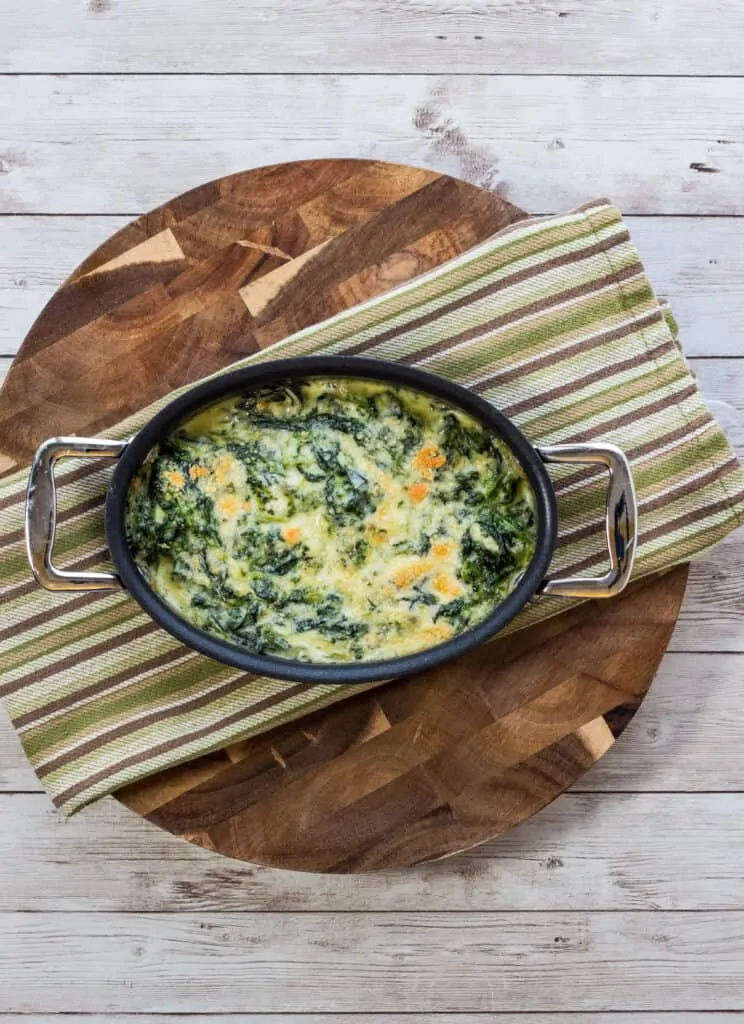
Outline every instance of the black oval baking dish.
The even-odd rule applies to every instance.
[[[255,674],[308,683],[357,684],[407,675],[437,666],[482,644],[504,628],[536,594],[588,598],[609,598],[622,591],[630,578],[636,545],[636,498],[627,457],[615,446],[598,442],[535,448],[510,420],[483,399],[455,383],[411,367],[371,359],[328,356],[271,361],[230,372],[197,385],[162,409],[128,442],[70,437],[49,439],[38,450],[31,469],[26,503],[26,539],[30,565],[39,584],[52,591],[80,591],[124,588],[156,622],[189,647],[219,661]],[[129,484],[154,446],[179,424],[213,402],[261,386],[294,378],[345,378],[381,381],[423,392],[467,413],[509,446],[528,479],[537,501],[536,546],[532,559],[514,590],[480,624],[436,646],[388,660],[342,663],[313,663],[261,655],[202,631],[177,614],[156,595],[139,570],[126,543],[125,516]],[[116,573],[74,573],[55,567],[52,558],[56,518],[54,463],[65,457],[114,457],[117,463],[106,498],[105,521],[106,539]],[[547,579],[557,537],[557,502],[546,464],[556,462],[599,464],[609,469],[606,524],[610,570],[601,578]]]

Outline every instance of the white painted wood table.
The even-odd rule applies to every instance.
[[[33,776],[4,717],[0,722],[0,1021],[47,1021],[60,1012],[91,1024],[159,1024],[182,1017],[218,1024],[228,1013],[255,1024],[506,1024],[732,1024],[744,1015],[744,538],[741,532],[696,565],[680,622],[652,693],[622,740],[577,789],[507,837],[452,861],[406,873],[354,878],[298,875],[228,862],[169,837],[107,800],[65,824],[58,819]],[[129,218],[204,180],[263,163],[313,156],[366,156],[431,166],[501,190],[532,212],[551,212],[606,193],[626,211],[657,290],[672,299],[695,370],[741,454],[744,450],[744,9],[739,0],[183,0],[0,0],[0,354],[5,368],[38,311],[66,274],[95,246]]]

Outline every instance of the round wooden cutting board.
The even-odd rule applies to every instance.
[[[411,865],[466,849],[524,821],[572,784],[609,749],[642,703],[669,640],[684,594],[688,568],[633,586],[620,600],[590,603],[511,637],[500,639],[451,665],[350,698],[302,720],[152,777],[117,794],[123,803],[164,829],[231,857],[295,869],[350,872]],[[53,434],[96,433],[166,393],[436,266],[527,215],[497,195],[429,171],[368,161],[325,160],[274,166],[239,174],[203,186],[141,218],[104,243],[62,286],[29,333],[0,393],[0,471],[26,464],[40,441]]]

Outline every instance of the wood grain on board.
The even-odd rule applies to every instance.
[[[0,406],[0,450],[19,461],[28,460],[40,441],[51,434],[99,430],[177,387],[233,362],[290,333],[407,280],[466,249],[525,214],[497,196],[433,172],[366,161],[340,160],[281,165],[223,179],[202,187],[135,221],[100,246],[55,294],[27,336],[7,376]],[[278,276],[282,284],[281,302],[266,295]],[[315,249],[312,265],[297,259]]]
[[[652,73],[640,77],[438,76],[366,76],[284,75],[238,76],[0,76],[3,137],[13,144],[0,146],[0,213],[123,214],[146,210],[197,183],[254,164],[313,158],[321,154],[359,156],[425,166],[495,190],[534,214],[558,212],[605,194],[626,214],[744,215],[744,137],[739,129],[744,101],[744,77],[705,80],[659,77]]]
[[[523,821],[567,788],[610,748],[644,698],[677,618],[688,574],[686,567],[643,583],[615,602],[591,603],[474,652],[457,662],[342,702],[325,711],[126,788],[118,797],[148,820],[210,849],[244,860],[314,871],[354,872],[411,865],[466,849]],[[375,162],[340,160],[281,165],[237,175],[203,186],[126,226],[96,250],[57,292],[26,338],[0,393],[0,454],[19,464],[27,461],[41,439],[53,434],[95,432],[181,385],[437,266],[526,214],[497,194],[433,172]]]
[[[702,582],[695,601],[694,586],[689,586],[682,611],[669,651],[663,660],[643,708],[611,751],[572,787],[572,792],[658,794],[661,803],[669,793],[744,792],[744,750],[737,711],[740,696],[742,665],[741,653],[690,653],[703,646],[695,630],[679,623],[708,620],[708,647],[712,648],[717,613],[714,601],[701,602]],[[41,794],[43,789],[22,752],[20,744],[7,719],[0,715],[0,793]],[[77,820],[81,829],[91,828],[90,836],[96,835],[91,816],[96,812],[91,810]],[[742,546],[730,553],[734,566],[743,566]],[[718,580],[707,577],[707,591],[718,591]],[[48,821],[51,827],[56,812],[46,803]],[[133,842],[131,858],[139,863],[140,850]],[[673,847],[677,841],[675,829],[670,829],[668,838]],[[647,831],[654,834],[653,815],[647,818]],[[740,638],[740,652],[744,649],[744,629]],[[738,818],[731,821],[732,831],[738,828]],[[484,884],[493,885],[493,878],[487,875]],[[735,890],[742,902],[744,910],[744,893]],[[741,849],[734,843],[733,849],[738,857]],[[574,899],[569,891],[565,896],[569,903]]]
[[[0,72],[189,73],[367,73],[414,72],[512,74],[578,73],[684,75],[741,74],[744,68],[739,40],[744,34],[744,11],[738,0],[718,0],[701,8],[700,0],[676,0],[662,4],[638,0],[559,0],[454,3],[450,0],[335,0],[331,10],[326,0],[253,0],[209,5],[209,18],[197,1],[180,5],[177,19],[169,0],[139,0],[134,18],[131,7],[111,0],[97,0],[65,6],[54,0],[6,0],[2,8],[6,45],[0,53]]]

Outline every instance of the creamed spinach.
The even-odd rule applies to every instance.
[[[152,452],[131,485],[127,513],[127,541],[140,570],[156,593],[181,616],[199,628],[257,653],[314,662],[338,662],[387,659],[436,645],[481,622],[510,593],[536,547],[533,491],[509,450],[469,416],[424,393],[361,379],[312,380],[281,383],[218,402],[186,421]]]

